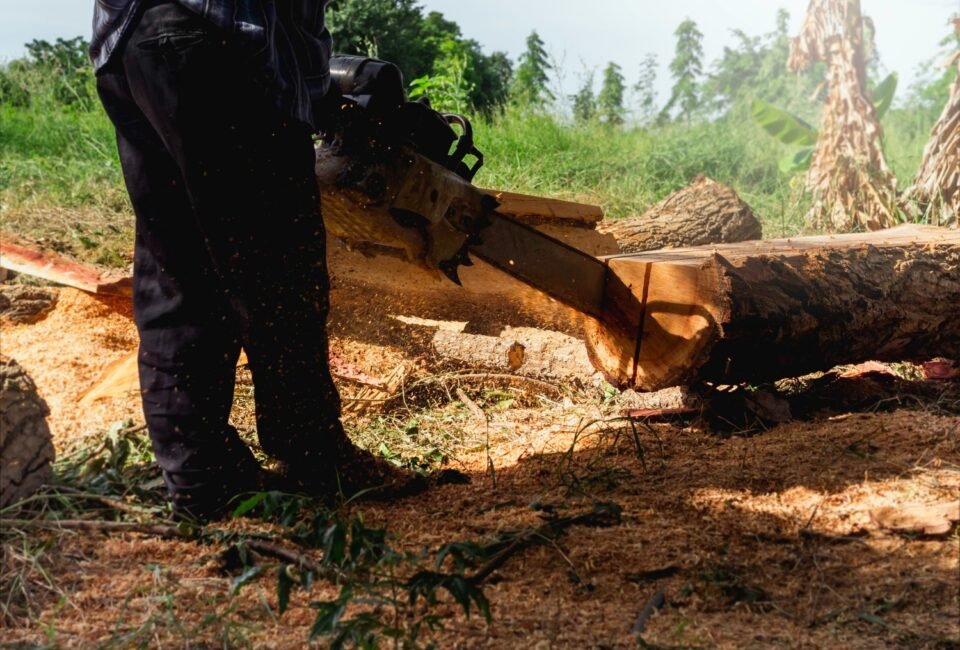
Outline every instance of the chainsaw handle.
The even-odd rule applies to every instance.
[[[456,147],[447,160],[447,168],[457,173],[470,182],[484,163],[483,155],[474,145],[472,125],[467,118],[458,114],[446,113],[442,115],[449,126],[455,125],[460,127],[462,131],[458,138]],[[472,166],[468,166],[464,161],[467,155],[473,155],[476,159]]]

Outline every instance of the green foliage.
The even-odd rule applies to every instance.
[[[368,527],[359,515],[348,521],[334,518],[324,527],[316,527],[313,538],[300,537],[300,541],[324,551],[320,569],[335,577],[340,590],[335,598],[315,601],[310,604],[317,611],[311,630],[311,640],[321,638],[328,648],[379,648],[385,641],[396,647],[413,649],[422,647],[421,639],[423,632],[443,628],[443,618],[435,610],[445,592],[469,616],[474,610],[490,621],[489,604],[480,587],[465,577],[465,572],[485,559],[484,550],[476,544],[461,542],[445,545],[434,554],[401,552],[392,548],[390,535],[384,529]],[[285,564],[277,569],[278,613],[284,613],[294,592],[299,588],[308,591],[313,582],[320,577],[301,567]],[[234,582],[240,585],[258,574],[247,568]],[[447,571],[442,570],[449,557],[452,568]]]
[[[642,125],[650,124],[656,115],[656,93],[655,86],[658,63],[656,54],[648,53],[644,58],[641,64],[638,79],[633,88],[637,98],[637,120]]]
[[[543,42],[535,30],[526,39],[526,50],[521,56],[516,71],[511,91],[511,96],[519,105],[537,108],[543,108],[555,98],[548,87],[549,79],[549,73],[552,68]]]
[[[601,89],[597,99],[598,115],[601,121],[609,125],[621,125],[624,120],[624,103],[625,81],[620,66],[611,61],[605,69]]]
[[[802,119],[784,110],[758,99],[753,99],[751,116],[753,120],[769,134],[785,145],[800,147],[780,159],[778,166],[782,174],[791,175],[809,169],[818,137],[818,130]],[[897,84],[897,73],[892,73],[875,88],[873,100],[878,119],[883,117],[892,103]]]
[[[422,9],[416,0],[334,0],[327,8],[327,23],[333,37],[335,51],[342,54],[352,54],[368,56],[393,62],[400,67],[406,79],[413,79],[430,74],[434,57],[431,44],[424,38]]]
[[[670,98],[660,115],[666,118],[674,107],[678,108],[678,117],[689,120],[697,109],[699,104],[699,78],[702,73],[702,61],[703,57],[702,40],[703,36],[693,20],[686,19],[677,28],[674,33],[677,39],[674,57],[670,65],[671,74],[674,80]]]
[[[782,143],[789,145],[812,146],[816,144],[818,133],[814,127],[800,118],[786,111],[758,99],[754,99],[753,103],[752,114],[754,121],[766,131]]]
[[[808,99],[818,91],[825,79],[825,66],[819,64],[801,74],[788,74],[786,65],[789,54],[790,40],[787,30],[789,15],[781,9],[777,16],[777,25],[774,31],[758,36],[750,36],[739,30],[732,31],[737,45],[724,47],[722,56],[714,64],[701,86],[701,111],[707,115],[736,113],[740,119],[747,119],[752,107],[752,101],[756,98],[775,103],[784,109],[809,121],[816,120],[818,107]]]
[[[877,118],[882,119],[892,105],[898,82],[898,75],[894,72],[889,74],[886,78],[871,91],[872,100],[875,108]]]
[[[467,71],[470,67],[471,55],[463,44],[451,39],[445,39],[441,45],[441,57],[434,62],[434,70],[432,74],[414,79],[409,85],[409,95],[412,100],[424,96],[429,98],[433,107],[437,110],[458,113],[466,113],[471,105],[471,98],[475,85],[466,78]]]
[[[328,21],[337,53],[365,55],[393,62],[401,68],[405,79],[411,80],[411,91],[416,97],[427,93],[434,104],[447,110],[465,111],[469,109],[486,110],[505,102],[511,71],[510,61],[502,51],[487,56],[476,41],[463,38],[460,27],[437,12],[431,12],[425,16],[422,7],[414,0],[336,0],[328,6]]]
[[[512,63],[504,52],[495,52],[490,55],[484,54],[479,43],[471,39],[464,39],[459,26],[455,22],[446,20],[440,12],[429,12],[423,23],[424,40],[431,48],[433,60],[430,76],[444,77],[448,87],[453,86],[461,97],[460,103],[469,108],[484,111],[502,104],[506,101],[512,70]],[[461,100],[465,95],[466,101]]]
[[[597,103],[593,88],[594,79],[592,71],[586,77],[581,87],[576,94],[570,97],[572,112],[574,119],[577,123],[585,123],[593,120],[597,112]]]

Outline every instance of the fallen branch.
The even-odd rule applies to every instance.
[[[32,529],[84,531],[110,533],[138,533],[168,539],[172,538],[191,539],[197,537],[198,529],[186,524],[175,525],[169,524],[156,524],[133,522],[120,522],[96,520],[58,520],[36,519],[0,519],[0,529]]]
[[[622,508],[617,504],[610,502],[595,504],[591,511],[577,515],[552,519],[537,528],[519,532],[489,546],[488,550],[496,549],[484,565],[468,578],[468,582],[475,585],[481,584],[495,571],[504,565],[509,558],[528,547],[555,542],[566,530],[574,526],[608,527],[620,524]]]

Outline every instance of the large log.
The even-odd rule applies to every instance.
[[[587,323],[587,341],[592,360],[617,384],[651,390],[698,381],[725,383],[755,382],[787,377],[868,359],[892,361],[960,356],[960,232],[933,227],[905,226],[872,233],[761,241],[606,257],[611,272],[605,309],[610,316],[604,324],[591,320]]]
[[[597,231],[614,236],[622,252],[629,253],[668,248],[686,247],[719,243],[731,243],[759,239],[762,235],[761,225],[749,206],[729,187],[701,175],[688,186],[670,195],[645,212],[642,216],[601,222],[597,226]]]

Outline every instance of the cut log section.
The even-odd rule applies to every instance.
[[[538,329],[521,327],[506,329],[497,336],[480,335],[440,329],[434,335],[432,341],[433,350],[441,359],[468,368],[477,368],[549,381],[574,382],[584,385],[589,385],[598,372],[592,367],[583,341],[565,334]]]
[[[762,226],[749,206],[729,187],[701,175],[690,185],[670,195],[645,212],[642,216],[601,222],[596,226],[599,232],[613,236],[622,252],[629,253],[668,248],[685,247],[719,243],[731,243],[762,239]]]
[[[868,360],[898,360],[960,357],[960,232],[933,227],[905,226],[866,234],[809,237],[680,249],[606,258],[610,273],[605,309],[609,316],[603,324],[588,319],[587,343],[593,362],[616,384],[652,390],[699,381],[726,383],[755,382],[794,376],[840,364]]]

